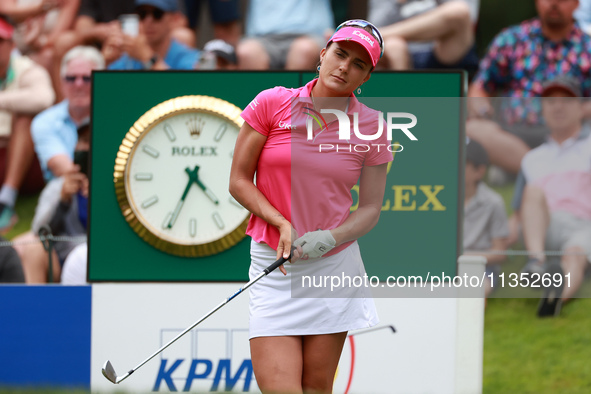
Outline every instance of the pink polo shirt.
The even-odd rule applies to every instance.
[[[388,149],[387,130],[385,122],[378,111],[368,108],[351,95],[347,114],[351,124],[351,139],[339,140],[339,123],[335,120],[321,130],[315,126],[313,140],[308,140],[306,125],[310,110],[303,107],[313,108],[310,93],[317,80],[313,80],[301,88],[293,89],[277,87],[263,91],[246,107],[241,116],[252,127],[267,138],[257,163],[256,182],[257,187],[273,206],[291,223],[300,236],[309,231],[333,229],[341,225],[348,217],[353,202],[351,190],[359,179],[363,167],[379,165],[392,161],[392,154]],[[276,228],[257,216],[252,214],[246,232],[257,242],[264,242],[276,250],[279,240],[279,232]],[[372,135],[378,130],[379,122],[383,123],[383,133],[378,139],[370,141],[359,139],[353,131],[354,113],[358,113],[358,129],[361,134]],[[348,242],[332,250],[327,255],[337,254],[352,242]]]

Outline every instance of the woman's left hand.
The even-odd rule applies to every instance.
[[[302,259],[306,260],[309,258],[318,258],[329,252],[331,250],[336,246],[336,241],[330,230],[316,230],[318,231],[308,232],[301,237],[295,240],[294,244],[301,252],[298,249],[299,255]]]

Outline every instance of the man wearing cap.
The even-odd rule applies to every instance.
[[[30,171],[32,164],[35,160],[34,146],[29,130],[34,115],[53,104],[55,96],[51,84],[50,78],[46,70],[26,57],[18,55],[14,50],[13,34],[15,28],[4,18],[0,16],[0,153],[2,186],[0,190],[0,232],[6,232],[16,221],[14,207],[19,190],[23,184],[32,182],[38,185],[32,187],[38,190],[43,186],[42,177],[37,183],[28,175],[40,172]]]
[[[134,37],[122,34],[116,34],[110,37],[106,44],[109,50],[118,50],[124,54],[108,66],[109,69],[118,70],[130,69],[139,70],[190,69],[194,68],[199,58],[199,51],[185,46],[172,37],[174,12],[178,11],[178,0],[136,0],[136,11],[140,20],[140,33]]]
[[[521,221],[525,246],[529,253],[529,260],[523,271],[530,275],[534,273],[556,272],[558,265],[549,263],[544,250],[560,251],[564,253],[560,259],[559,267],[569,279],[562,292],[562,299],[572,298],[584,279],[585,272],[591,259],[591,184],[591,140],[588,127],[583,127],[584,106],[581,98],[581,89],[577,80],[570,77],[558,77],[543,84],[542,97],[542,114],[551,134],[545,143],[527,153],[523,159],[513,201],[513,208]],[[560,303],[549,304],[545,302],[540,305],[539,315],[553,315],[560,309]]]
[[[488,152],[492,164],[496,165],[511,173],[517,174],[522,159],[528,150],[541,144],[547,135],[536,100],[530,99],[540,97],[543,82],[562,74],[567,74],[576,79],[581,87],[581,96],[586,97],[591,96],[591,37],[583,32],[573,18],[573,14],[579,4],[578,0],[563,0],[559,1],[535,0],[538,17],[528,20],[504,30],[495,37],[486,54],[480,63],[478,72],[469,90],[468,108],[470,117],[466,129],[467,135],[481,143]],[[500,105],[496,106],[489,98],[495,96],[507,97],[498,101]],[[591,107],[585,107],[586,117],[591,116]]]

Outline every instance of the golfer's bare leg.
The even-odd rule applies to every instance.
[[[473,139],[482,145],[488,153],[490,162],[514,174],[518,173],[520,168],[522,159],[529,150],[529,148],[525,142],[518,137],[500,128],[498,124],[490,120],[484,119],[469,119],[466,125],[466,133],[469,138]]]
[[[562,295],[562,300],[567,300],[573,297],[583,282],[585,275],[585,271],[589,263],[588,263],[584,254],[585,252],[582,247],[574,246],[566,249],[565,254],[561,260],[561,266],[564,274],[563,281],[564,285]],[[570,275],[568,280],[566,275]]]
[[[545,249],[545,239],[550,220],[549,212],[544,192],[541,188],[530,185],[527,185],[524,190],[521,206],[522,227],[525,246],[531,257],[535,257],[541,261],[545,261],[545,256],[543,252]]]
[[[276,393],[302,393],[302,337],[298,336],[282,336],[280,337],[258,337],[250,340],[250,347],[254,373],[260,390],[265,394]]]
[[[333,334],[306,336],[303,337],[303,368],[302,385],[304,393],[331,393],[338,362],[347,336],[347,332]]]

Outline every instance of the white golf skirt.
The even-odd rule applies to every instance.
[[[305,275],[314,275],[317,279],[332,276],[365,276],[365,271],[357,242],[353,242],[349,247],[334,255],[317,259],[300,260],[293,264],[286,263],[287,276],[283,275],[279,269],[262,278],[249,289],[249,308],[250,314],[249,337],[305,335],[314,335],[336,333],[375,326],[379,321],[373,300],[366,289],[347,289],[343,292],[331,291],[331,282],[326,282],[327,286],[315,286],[310,292],[315,298],[300,297],[308,292],[304,285],[294,282],[294,297],[292,297],[292,279],[297,282]],[[251,263],[249,275],[251,280],[276,260],[276,251],[267,245],[251,241]],[[335,294],[345,295],[345,297],[335,298]]]

